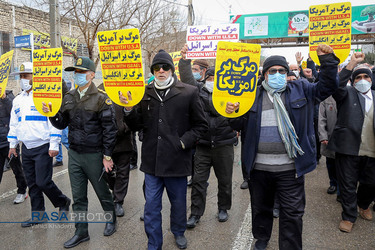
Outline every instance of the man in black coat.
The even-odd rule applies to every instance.
[[[179,61],[178,65],[181,81],[187,84],[199,87],[201,87],[205,84],[206,78],[206,73],[209,67],[208,63],[206,59],[197,59],[192,62],[194,63],[191,63],[191,59],[186,59],[186,55],[188,51],[188,46],[186,43],[183,48],[181,50],[181,58]]]
[[[116,123],[118,130],[117,129],[116,141],[114,149],[112,154],[112,158],[114,163],[114,173],[104,176],[107,180],[109,187],[112,191],[114,200],[115,208],[115,212],[117,217],[123,217],[125,213],[123,207],[124,200],[128,190],[129,182],[129,173],[131,169],[131,158],[133,154],[133,136],[130,129],[125,122],[123,112],[123,107],[113,102],[113,106]],[[98,89],[104,91],[104,85],[102,84],[98,86]]]
[[[197,59],[192,62],[191,59],[185,59],[188,51],[188,46],[186,43],[181,50],[181,59],[179,60],[178,67],[181,81],[187,84],[198,87],[200,90],[205,83],[206,79],[205,75],[209,67],[208,63],[206,59]],[[194,159],[196,150],[197,149],[193,148],[192,153],[192,173],[191,178],[188,182],[188,186],[192,185],[194,174],[194,166],[195,164]]]
[[[332,95],[337,104],[338,113],[336,125],[328,144],[328,149],[336,152],[336,170],[338,182],[342,200],[342,220],[339,225],[339,230],[350,233],[358,215],[357,206],[358,205],[360,216],[366,220],[372,220],[372,213],[369,207],[370,203],[375,199],[375,130],[374,111],[375,91],[370,89],[373,81],[371,69],[364,65],[358,65],[364,58],[364,53],[357,52],[352,55],[350,62],[340,73],[340,84],[339,89]],[[346,85],[350,79],[351,85]],[[357,186],[358,182],[360,183],[357,191]]]
[[[236,133],[230,126],[229,119],[219,114],[215,109],[212,102],[212,93],[214,86],[214,80],[215,68],[211,67],[206,71],[205,84],[200,89],[199,95],[201,99],[206,117],[209,124],[209,129],[199,140],[196,148],[194,172],[193,182],[191,196],[191,215],[187,223],[187,228],[194,228],[203,214],[205,209],[207,192],[207,183],[210,173],[212,165],[218,181],[218,218],[219,222],[225,222],[228,218],[227,210],[231,209],[232,199],[232,179],[233,169],[234,151],[233,144],[237,141]]]
[[[144,97],[136,107],[125,107],[125,120],[132,130],[143,130],[142,153],[142,161],[140,169],[145,173],[145,196],[146,200],[144,218],[145,231],[148,237],[148,249],[161,249],[163,241],[161,212],[162,206],[162,195],[165,187],[171,204],[171,230],[175,237],[177,246],[182,249],[187,247],[187,241],[184,235],[186,228],[186,208],[187,176],[191,174],[192,163],[191,150],[195,143],[207,130],[208,126],[198,94],[197,88],[178,81],[171,56],[161,49],[155,56],[152,63],[151,71],[155,76],[155,80],[150,84],[146,86]],[[127,104],[131,96],[129,91],[126,98],[121,92],[119,96],[121,102]]]

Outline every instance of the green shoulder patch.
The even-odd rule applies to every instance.
[[[110,98],[107,98],[105,101],[106,104],[108,105],[112,105],[112,102]]]

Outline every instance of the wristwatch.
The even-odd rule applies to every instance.
[[[108,161],[111,161],[112,160],[111,156],[103,155],[103,158]]]

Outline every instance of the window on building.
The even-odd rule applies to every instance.
[[[10,51],[10,33],[0,31],[0,55],[4,54],[5,53]]]

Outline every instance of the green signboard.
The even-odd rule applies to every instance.
[[[309,14],[309,10],[302,10],[304,11],[282,12],[242,15],[230,16],[231,22],[240,24],[240,40],[253,39],[278,38],[297,37],[303,37],[308,36]],[[361,6],[352,6],[352,34],[354,35],[358,34],[375,33],[375,21],[374,17],[375,13],[375,5],[365,5]]]

